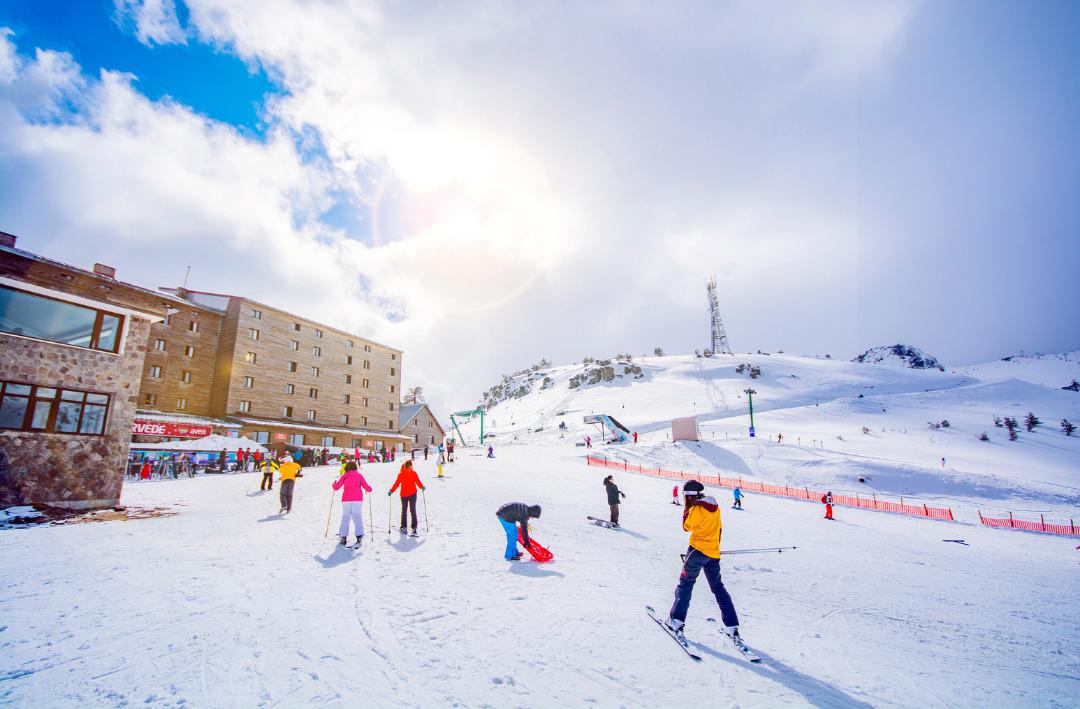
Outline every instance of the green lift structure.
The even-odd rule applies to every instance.
[[[478,414],[480,418],[480,444],[483,445],[484,439],[484,410],[479,408],[474,410],[454,412],[450,416],[451,423],[456,433],[460,443],[463,446],[467,445],[458,425],[458,418],[470,420]]]

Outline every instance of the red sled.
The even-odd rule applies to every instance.
[[[547,549],[539,544],[534,538],[530,537],[530,543],[526,546],[523,541],[523,535],[520,529],[518,531],[518,541],[533,558],[537,562],[543,563],[552,561],[554,558],[553,554]]]

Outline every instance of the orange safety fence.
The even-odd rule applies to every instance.
[[[1048,533],[1073,536],[1080,536],[1080,528],[1075,525],[1071,518],[1068,524],[1062,524],[1046,523],[1042,514],[1039,522],[1015,519],[1010,511],[1008,518],[993,518],[985,517],[979,512],[980,523],[985,526],[1009,528]]]
[[[586,460],[588,465],[608,468],[678,480],[696,480],[703,483],[729,488],[739,487],[745,491],[819,502],[825,493],[803,487],[783,486],[753,481],[745,481],[740,478],[731,478],[678,471],[665,470],[661,467],[649,467],[597,457],[589,455]],[[865,509],[898,513],[920,517],[950,521],[955,521],[951,509],[947,508],[930,507],[924,504],[905,504],[902,497],[899,503],[879,499],[874,495],[866,496],[832,495],[833,505],[857,507]]]

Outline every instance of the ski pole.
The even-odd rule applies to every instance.
[[[332,488],[331,493],[330,507],[328,513],[328,517],[326,526],[326,530],[324,534],[324,538],[328,536],[329,527],[333,509],[334,495],[334,491]]]
[[[369,525],[373,533],[374,528],[373,517],[373,498],[369,500]]]
[[[425,523],[425,533],[429,533],[430,529],[428,519],[427,507],[426,502],[426,490],[422,489],[422,496],[424,501]]]
[[[794,546],[788,547],[781,547],[752,549],[747,549],[724,551],[723,550],[722,555],[753,553],[765,553],[772,552],[781,553],[785,550],[792,550],[798,548]]]
[[[391,529],[392,509],[393,507],[392,502],[388,506],[388,530],[387,534],[389,535],[391,533]]]

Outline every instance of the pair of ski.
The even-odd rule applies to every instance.
[[[690,658],[697,662],[702,662],[702,657],[692,652],[689,648],[689,643],[681,633],[676,633],[668,627],[664,621],[656,615],[655,609],[650,606],[646,606],[647,613],[652,620],[664,630],[666,634],[679,644],[679,645]],[[731,639],[735,647],[746,660],[753,663],[760,663],[762,659],[752,652],[739,637],[726,636]],[[715,618],[707,618],[708,622],[716,623]]]

